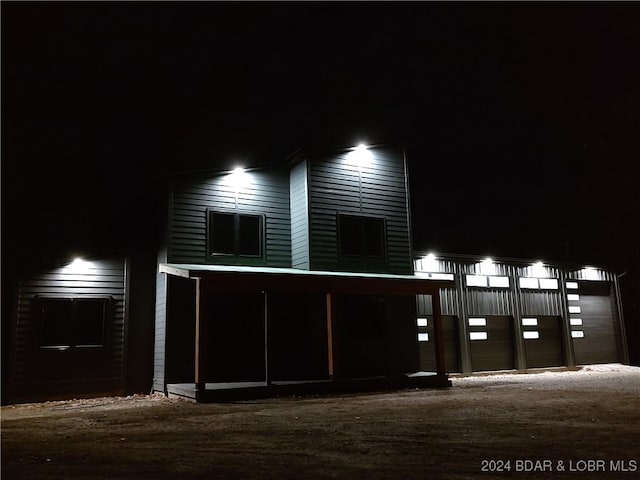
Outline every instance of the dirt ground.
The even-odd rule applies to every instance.
[[[2,407],[2,479],[318,479],[341,478],[369,479],[486,478],[640,478],[640,368],[620,365],[589,366],[577,371],[512,374],[453,378],[453,388],[341,396],[299,397],[221,404],[198,404],[156,396],[78,400]]]

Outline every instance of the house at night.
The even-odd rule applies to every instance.
[[[594,363],[629,362],[616,275],[601,269],[536,263],[520,260],[414,253],[410,224],[428,219],[410,217],[407,165],[402,148],[387,145],[330,150],[298,151],[281,167],[176,175],[169,179],[163,205],[162,235],[156,251],[138,255],[82,260],[23,279],[18,288],[8,388],[10,403],[69,397],[155,391],[202,401],[316,391],[339,391],[389,387],[449,385],[448,374],[582,365]]]

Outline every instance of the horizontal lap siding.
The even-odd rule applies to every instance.
[[[228,182],[225,175],[196,180],[185,180],[175,181],[170,202],[170,223],[169,262],[203,264],[224,264],[232,260],[234,264],[240,262],[250,265],[255,264],[285,267],[291,266],[291,224],[289,210],[289,181],[286,173],[270,172],[248,172],[252,182],[249,186],[241,188],[237,195],[237,209],[236,205],[236,191]],[[211,258],[207,256],[207,209],[265,214],[266,254],[264,259],[243,259],[237,261],[228,257]]]
[[[67,393],[73,393],[73,389],[77,387],[78,391],[95,390],[119,390],[123,387],[125,318],[125,280],[124,259],[116,260],[92,260],[86,273],[72,272],[64,267],[35,275],[20,282],[18,294],[15,340],[11,373],[11,397],[16,401],[38,400],[38,392],[55,391],[57,383]],[[106,369],[102,369],[101,378],[73,378],[65,379],[65,371],[57,372],[54,379],[38,378],[42,370],[43,354],[39,347],[38,331],[40,327],[35,307],[36,297],[58,297],[91,298],[97,296],[112,296],[111,311],[107,326],[104,357],[106,362]],[[46,352],[56,358],[69,353]]]
[[[156,296],[155,319],[154,356],[154,367],[153,390],[156,391],[164,392],[165,368],[166,323],[167,285],[167,275],[158,273],[156,279]]]
[[[290,195],[291,217],[292,268],[309,269],[309,218],[307,180],[307,165],[304,160],[292,168],[290,175]]]
[[[384,217],[386,222],[387,250],[387,264],[383,271],[400,274],[409,274],[413,272],[410,244],[403,151],[378,148],[373,148],[373,161],[359,169],[348,160],[346,153],[323,158],[312,158],[309,163],[310,223],[310,249],[311,265],[314,270],[338,270],[353,269],[353,266],[341,265],[338,249],[337,214],[345,214]]]

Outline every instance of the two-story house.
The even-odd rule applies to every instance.
[[[153,389],[175,393],[190,391],[191,385],[204,392],[206,384],[252,382],[256,385],[280,385],[295,382],[399,375],[419,371],[419,355],[416,346],[416,294],[430,294],[453,282],[414,275],[406,166],[402,149],[390,146],[360,147],[336,151],[324,150],[297,152],[286,169],[237,169],[203,178],[198,175],[173,178],[170,190],[166,246],[160,252],[157,282]],[[438,380],[447,383],[443,370]]]
[[[21,401],[154,390],[204,401],[231,395],[257,396],[300,391],[328,391],[396,386],[449,385],[447,374],[628,361],[616,276],[603,270],[502,259],[490,261],[470,256],[433,256],[413,252],[407,166],[403,149],[391,145],[298,151],[280,168],[249,167],[171,176],[159,204],[164,221],[157,253],[80,261],[26,278],[20,283],[14,328],[9,401]]]

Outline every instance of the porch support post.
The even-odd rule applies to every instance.
[[[205,392],[206,374],[205,369],[206,367],[206,346],[203,321],[202,317],[201,298],[201,278],[195,278],[195,373],[196,401]]]
[[[268,312],[268,300],[267,291],[262,292],[264,299],[264,354],[265,376],[265,384],[270,385],[272,381],[271,368],[271,362],[270,339],[269,317]]]
[[[447,379],[445,362],[444,341],[442,319],[439,293],[439,289],[431,293],[434,325],[434,339],[436,367],[437,376],[445,380]]]
[[[332,293],[326,293],[326,310],[327,332],[327,342],[328,364],[328,371],[330,379],[334,379],[336,374],[335,367],[335,314],[335,299]]]

